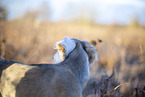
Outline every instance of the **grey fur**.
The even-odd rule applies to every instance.
[[[1,79],[1,92],[3,97],[82,97],[82,92],[86,85],[89,78],[89,64],[91,64],[95,59],[92,52],[97,53],[94,51],[89,50],[89,44],[85,45],[86,43],[76,39],[74,39],[76,43],[76,47],[75,48],[64,61],[55,65],[56,64],[33,64],[29,65],[21,64],[17,63],[10,66],[6,69],[3,71]],[[8,92],[12,92],[8,90],[6,90],[12,87],[15,91],[11,91],[14,93],[6,93],[6,91]],[[92,54],[93,57],[87,57],[90,56],[87,54]],[[10,83],[9,87],[5,84]],[[9,75],[10,72],[13,75]],[[16,78],[18,77],[23,77],[21,78]],[[88,58],[93,58],[93,61],[92,59]],[[1,66],[1,62],[0,60],[0,64]],[[17,71],[14,70],[18,69],[17,70]]]

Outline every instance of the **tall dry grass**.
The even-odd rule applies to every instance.
[[[90,97],[98,95],[98,96],[103,95],[101,96],[107,95],[108,91],[114,89],[118,85],[125,83],[129,85],[124,85],[120,87],[116,90],[109,94],[110,97],[115,96],[119,97],[123,95],[129,97],[137,94],[141,96],[134,90],[136,86],[138,90],[143,91],[143,87],[145,86],[145,33],[145,27],[133,26],[134,25],[122,26],[113,25],[109,26],[103,26],[95,24],[83,23],[71,22],[73,23],[61,22],[57,23],[39,22],[27,19],[24,20],[5,21],[5,36],[6,40],[5,53],[5,59],[21,62],[26,64],[35,63],[52,63],[52,58],[55,52],[54,48],[53,50],[54,43],[62,39],[67,36],[80,39],[89,41],[94,40],[98,42],[96,47],[98,51],[99,55],[99,61],[94,64],[93,68],[91,68],[91,77],[86,88],[83,93],[85,97]],[[106,84],[106,81],[112,73],[114,69],[114,74],[109,80],[108,84]],[[98,83],[96,87],[90,85],[94,82]],[[101,39],[102,41],[100,44],[97,39]],[[94,92],[96,89],[96,95]],[[102,93],[101,90],[105,90]]]

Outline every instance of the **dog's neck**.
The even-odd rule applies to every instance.
[[[74,74],[75,75],[77,79],[80,84],[81,88],[84,89],[84,86],[85,88],[87,82],[89,78],[89,61],[88,56],[84,49],[82,47],[80,43],[77,43],[76,48],[72,51],[68,57],[64,62],[63,64],[67,64],[65,65],[68,66]]]

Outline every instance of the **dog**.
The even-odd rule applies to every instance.
[[[97,52],[95,48],[89,44],[89,42],[76,39],[67,37],[69,38],[66,38],[66,41],[70,39],[73,44],[72,49],[68,52],[65,46],[64,47],[64,43],[58,43],[57,45],[59,50],[58,51],[59,57],[58,61],[54,64],[26,64],[0,59],[0,72],[1,74],[0,89],[2,96],[3,97],[82,97],[82,92],[86,85],[89,79],[89,67],[96,61],[97,57]],[[65,45],[68,46],[67,43]],[[56,56],[53,57],[56,58]],[[59,55],[64,55],[62,56]]]

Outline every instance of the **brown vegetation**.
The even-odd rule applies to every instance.
[[[138,95],[138,97],[141,97],[145,91],[143,88],[145,87],[145,31],[144,27],[135,26],[131,25],[125,26],[119,26],[115,25],[107,26],[102,26],[94,24],[84,23],[66,23],[62,22],[56,23],[51,23],[45,22],[41,23],[36,21],[32,21],[28,19],[24,20],[6,21],[4,27],[6,44],[5,45],[5,59],[21,62],[26,64],[35,63],[52,63],[52,58],[55,52],[53,48],[55,42],[60,40],[67,36],[89,41],[95,40],[97,45],[96,47],[98,51],[99,55],[99,61],[95,64],[91,70],[91,78],[88,84],[84,94],[85,96],[92,97],[92,95],[97,97],[97,95],[102,97],[111,96],[109,97],[115,96],[120,97],[123,95],[128,97]],[[112,71],[114,71],[113,75],[111,77]],[[3,37],[1,34],[0,39],[1,37],[1,41]]]

